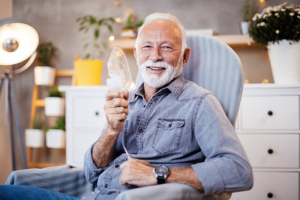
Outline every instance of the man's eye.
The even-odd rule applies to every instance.
[[[169,50],[172,48],[169,46],[164,46],[161,48]]]
[[[152,47],[150,45],[146,45],[142,47],[144,48],[142,49],[148,49]]]

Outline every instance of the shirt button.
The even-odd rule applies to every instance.
[[[119,168],[119,165],[117,164],[116,163],[115,168]]]
[[[107,188],[108,186],[108,184],[105,184],[104,187]]]
[[[172,123],[170,123],[169,126],[170,128],[172,125]]]
[[[139,129],[139,133],[142,133],[143,131],[143,129]]]
[[[146,106],[147,105],[142,106],[145,108]]]

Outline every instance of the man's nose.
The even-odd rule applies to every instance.
[[[159,48],[153,48],[151,53],[149,59],[154,62],[162,61],[162,58],[161,53]]]

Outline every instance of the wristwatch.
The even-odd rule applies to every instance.
[[[160,166],[155,167],[155,169],[153,169],[153,172],[157,180],[157,184],[162,184],[166,182],[166,179],[170,172],[168,167],[163,165],[158,165]]]

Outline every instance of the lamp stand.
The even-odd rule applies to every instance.
[[[12,67],[11,65],[9,70],[9,68],[5,69],[4,76],[5,77],[1,77],[0,86],[0,95],[2,94],[1,93],[4,81],[5,79],[6,85],[5,83],[6,89],[5,100],[6,106],[5,104],[6,122],[8,122],[9,120],[10,125],[10,129],[11,147],[12,163],[13,171],[17,170],[16,169],[15,162],[14,145],[13,124],[13,111],[14,109],[14,113],[20,141],[22,152],[24,164],[24,165],[27,170],[27,164],[23,139],[21,132],[21,130],[18,113],[17,111],[17,107],[14,93],[12,81]],[[9,115],[9,119],[8,121],[8,117]]]

